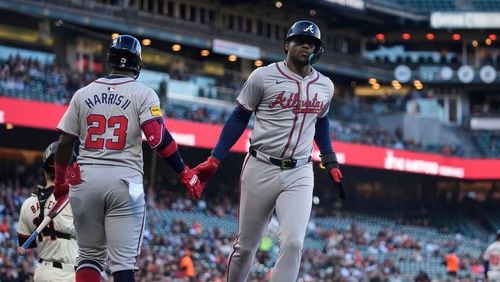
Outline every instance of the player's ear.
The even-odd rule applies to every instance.
[[[284,49],[286,54],[288,52],[289,48],[290,41],[286,41],[284,44]]]

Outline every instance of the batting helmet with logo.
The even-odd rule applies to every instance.
[[[110,67],[121,70],[130,70],[134,72],[136,79],[139,75],[142,65],[141,46],[139,41],[135,37],[128,35],[121,35],[114,39],[108,49],[107,57],[107,61]]]
[[[310,21],[306,20],[301,20],[296,22],[290,27],[288,31],[285,39],[285,43],[293,39],[293,37],[300,36],[305,36],[313,38],[316,43],[315,46],[315,50],[310,54],[309,58],[309,62],[311,65],[317,62],[324,51],[324,48],[322,47],[323,43],[321,39],[321,33],[319,27],[314,23]]]

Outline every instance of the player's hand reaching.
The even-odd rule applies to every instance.
[[[336,158],[335,153],[331,154],[328,154],[324,156],[321,156],[323,166],[324,166],[337,191],[338,196],[342,199],[344,200],[346,198],[344,185],[344,179],[339,167],[338,162]]]
[[[212,156],[209,156],[206,161],[193,168],[193,170],[198,176],[200,180],[203,184],[204,185],[211,179],[216,172],[220,164],[220,161],[216,158]]]
[[[56,176],[54,180],[54,186],[55,184],[54,193],[55,199],[58,200],[62,196],[69,193],[69,185],[77,185],[81,183],[80,169],[76,161],[72,166],[68,167],[61,166],[55,165],[56,169]]]
[[[204,187],[204,183],[201,183],[199,178],[196,173],[187,166],[185,166],[184,170],[180,173],[179,174],[180,180],[186,188],[190,197],[197,200],[200,199],[202,191],[203,191]]]
[[[80,168],[76,162],[74,162],[73,165],[68,168],[67,177],[67,182],[71,185],[77,185],[81,184],[81,179]]]

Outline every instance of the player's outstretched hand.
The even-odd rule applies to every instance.
[[[326,168],[326,172],[327,172],[335,187],[337,192],[337,194],[343,201],[346,197],[345,192],[345,186],[344,179],[339,167],[337,159],[335,153],[331,153],[323,156],[320,156],[322,161],[323,166]]]
[[[68,168],[67,177],[67,182],[71,185],[77,185],[81,184],[81,179],[80,168],[76,162],[74,164]]]
[[[54,192],[53,191],[56,200],[57,200],[61,197],[69,192],[69,185],[67,181],[62,182],[56,181],[55,180],[54,185],[55,185]]]
[[[336,166],[338,167],[332,167],[328,168],[327,166],[328,173],[335,186],[337,193],[340,198],[344,200],[346,198],[345,193],[344,183],[344,179],[338,165]]]
[[[179,174],[180,180],[186,188],[190,197],[197,200],[201,198],[201,194],[204,188],[204,184],[200,182],[200,180],[196,173],[187,166],[185,166],[184,170],[180,173]]]
[[[220,164],[220,161],[216,158],[212,156],[209,156],[206,161],[193,168],[193,170],[198,176],[200,180],[203,184],[206,184],[213,176],[216,172]]]

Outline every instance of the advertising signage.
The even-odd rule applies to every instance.
[[[390,148],[333,141],[333,145],[340,163],[345,165],[371,168],[421,174],[472,180],[479,179],[500,179],[500,159],[470,159],[394,149]],[[0,97],[0,124],[11,124],[15,126],[52,130],[56,127],[67,106],[48,103]],[[215,146],[222,129],[221,125],[206,124],[197,122],[169,119],[165,119],[165,123],[178,144],[193,147],[211,149]],[[251,130],[247,129],[232,149],[233,152],[244,153],[248,151]],[[312,156],[314,161],[319,161],[319,150],[315,147]]]

